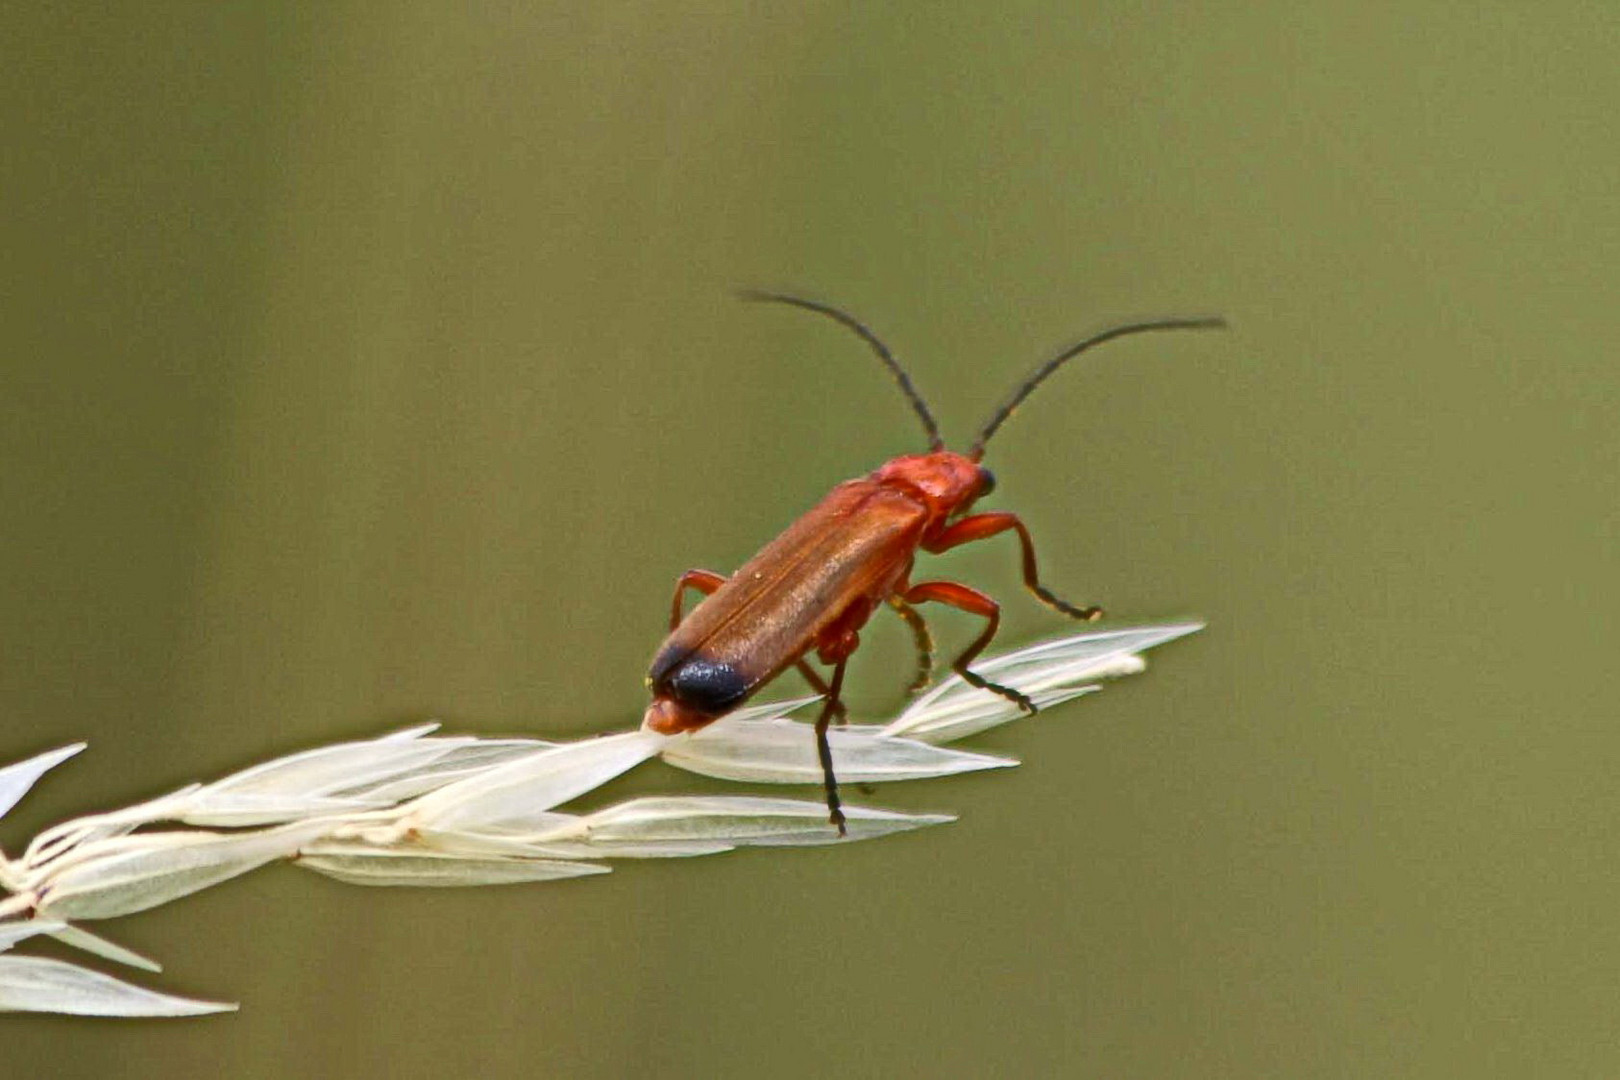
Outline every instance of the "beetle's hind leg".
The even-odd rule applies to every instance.
[[[834,697],[828,684],[805,659],[801,658],[794,665],[816,695],[833,702],[834,714],[832,720],[840,726],[847,724],[847,710],[841,700]]]
[[[918,661],[917,672],[907,691],[908,696],[914,696],[927,687],[932,677],[934,651],[932,637],[926,622],[913,606],[899,595],[889,597],[889,603],[907,624],[913,635]]]
[[[683,600],[687,589],[695,589],[705,596],[711,595],[721,587],[727,580],[725,576],[712,571],[701,569],[689,569],[678,579],[674,594],[670,622],[670,632],[676,630],[683,619]]]
[[[972,686],[1003,696],[1030,715],[1038,710],[1029,697],[1016,689],[989,681],[971,670],[968,666],[992,640],[999,626],[999,605],[990,597],[959,583],[944,581],[934,581],[915,584],[903,596],[908,603],[939,602],[987,619],[985,630],[952,663],[953,670]]]
[[[824,787],[829,814],[829,822],[837,828],[840,837],[846,836],[845,816],[842,812],[837,780],[834,771],[828,731],[829,724],[836,712],[841,714],[843,709],[840,697],[847,657],[842,657],[836,661],[821,713],[815,726],[818,754],[823,773]]]

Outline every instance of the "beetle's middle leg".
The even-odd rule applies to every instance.
[[[952,663],[953,670],[971,685],[997,694],[1011,701],[1031,715],[1038,711],[1030,698],[1016,689],[991,682],[971,670],[968,666],[983,650],[993,638],[999,626],[999,605],[991,597],[959,583],[944,581],[930,581],[914,585],[905,592],[904,598],[908,603],[939,602],[987,619],[985,630]]]
[[[914,696],[928,686],[932,676],[933,658],[933,641],[926,622],[919,612],[899,594],[890,595],[888,602],[907,624],[913,634],[918,660],[917,673],[907,691],[908,696]]]

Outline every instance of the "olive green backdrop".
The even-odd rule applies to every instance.
[[[1371,4],[887,5],[133,5],[9,13],[3,28],[0,305],[0,759],[83,738],[92,745],[3,823],[8,849],[45,824],[299,748],[437,716],[457,730],[578,737],[635,723],[674,577],[689,565],[731,569],[836,481],[922,444],[909,412],[859,342],[807,316],[735,304],[734,285],[788,286],[850,307],[889,338],[958,440],[1027,367],[1079,333],[1122,315],[1224,312],[1234,331],[1123,342],[1047,386],[991,446],[998,505],[1028,517],[1053,586],[1126,618],[1201,613],[1210,629],[1159,653],[1149,674],[971,745],[1025,758],[1015,772],[883,790],[867,801],[964,814],[952,827],[867,845],[622,866],[607,878],[463,893],[363,891],[279,867],[104,929],[167,962],[162,988],[244,1003],[235,1017],[160,1023],[0,1017],[6,1072],[34,1076],[1606,1076],[1620,1071],[1620,725],[1616,724],[1620,22],[1612,4]],[[1009,642],[1065,629],[1020,591],[1011,543],[930,563],[1007,599]],[[893,711],[910,666],[903,629],[881,623],[855,666],[852,698],[863,715]],[[649,767],[617,791],[722,789]],[[941,637],[961,645],[973,622],[942,615]]]

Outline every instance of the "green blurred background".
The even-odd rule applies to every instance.
[[[736,304],[734,285],[786,286],[848,306],[889,338],[958,441],[1027,367],[1079,333],[1122,315],[1223,312],[1234,331],[1124,342],[1046,387],[992,445],[998,505],[1026,515],[1055,588],[1126,618],[1200,613],[1211,627],[1105,694],[971,744],[1026,759],[1015,772],[883,790],[867,802],[963,813],[955,826],[868,845],[621,866],[610,878],[462,893],[361,891],[281,867],[103,929],[167,962],[162,989],[244,1002],[236,1017],[170,1023],[0,1019],[8,1073],[84,1076],[1609,1076],[1620,1072],[1615,504],[1620,418],[1615,279],[1620,231],[1620,19],[1613,4],[1333,4],[1295,5],[433,5],[13,7],[4,18],[0,424],[0,760],[81,738],[92,745],[4,822],[8,848],[57,817],[120,804],[292,749],[440,716],[455,730],[576,737],[633,724],[678,571],[735,566],[828,487],[922,441],[903,403],[858,342],[808,316]],[[1013,545],[997,542],[929,564],[1006,598],[1009,643],[1065,629],[1019,591]],[[884,620],[854,667],[852,701],[864,715],[894,710],[910,663],[904,631]],[[615,790],[723,790],[650,767]],[[971,619],[936,620],[947,645],[966,642]]]

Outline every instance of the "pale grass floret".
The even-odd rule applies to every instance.
[[[697,774],[750,783],[820,784],[812,724],[790,718],[809,698],[744,708],[696,733],[667,737],[643,729],[568,743],[434,735],[434,724],[296,753],[120,810],[76,818],[41,832],[15,861],[0,855],[0,954],[25,938],[44,934],[112,961],[155,971],[160,965],[74,925],[151,909],[280,859],[352,884],[435,887],[535,882],[606,873],[604,860],[702,856],[745,847],[842,844],[822,801],[749,796],[667,796],[638,798],[583,815],[557,809],[653,757]],[[852,784],[921,779],[1014,766],[1017,760],[940,746],[1019,717],[1018,706],[952,675],[925,693],[886,726],[850,725],[830,732],[839,779]],[[1197,622],[1093,630],[975,662],[975,671],[1026,694],[1044,708],[1099,689],[1102,680],[1142,671],[1142,651],[1199,629]],[[39,1011],[108,1016],[184,1016],[236,1008],[164,995],[56,959],[0,955],[0,1011]],[[949,814],[914,814],[845,804],[849,840],[870,839],[954,820]],[[75,743],[0,769],[0,817],[46,772],[85,747]]]

